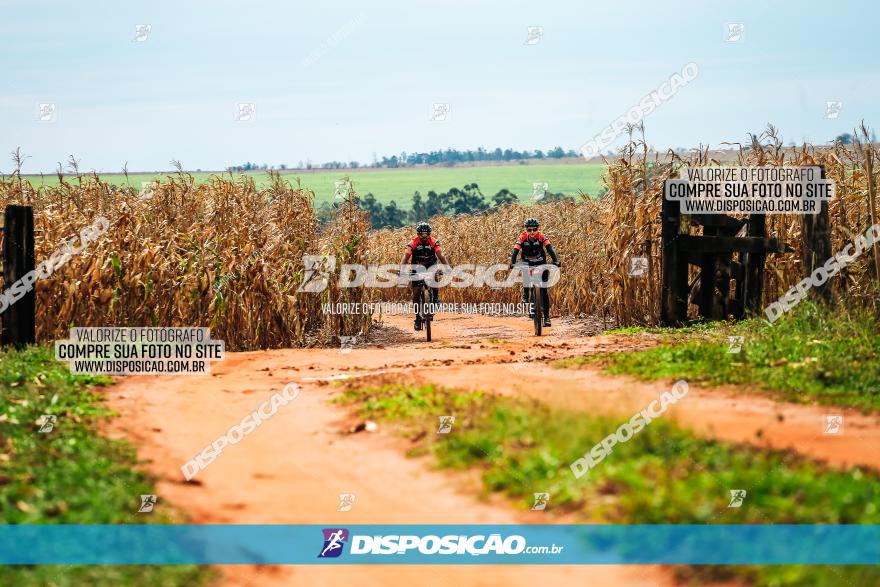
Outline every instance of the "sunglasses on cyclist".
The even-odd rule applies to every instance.
[[[531,228],[526,228],[526,231],[529,232],[537,232],[538,229],[537,228],[533,228],[529,227]]]

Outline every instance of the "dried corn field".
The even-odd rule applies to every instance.
[[[582,195],[578,203],[558,202],[528,207],[513,204],[481,215],[431,218],[434,236],[440,240],[451,263],[495,264],[508,262],[512,246],[525,218],[535,215],[560,256],[563,265],[560,281],[552,290],[554,314],[601,316],[607,325],[656,324],[659,320],[660,266],[660,208],[664,180],[675,177],[682,166],[721,165],[708,156],[708,150],[695,149],[689,157],[669,152],[668,157],[649,157],[645,141],[631,136],[630,142],[610,164],[603,179],[608,191],[597,201]],[[824,165],[827,176],[837,184],[837,196],[828,204],[834,253],[872,224],[871,204],[873,184],[869,185],[868,166],[876,159],[875,146],[865,140],[850,146],[784,148],[772,127],[740,148],[737,166]],[[776,299],[804,275],[801,259],[802,217],[794,215],[769,215],[766,233],[794,246],[796,253],[769,255],[765,275],[764,304]],[[877,303],[876,267],[870,250],[832,280],[832,294],[854,304]],[[369,239],[369,257],[376,262],[399,263],[404,244],[412,237],[412,228],[372,232]],[[483,288],[443,289],[442,302],[517,302],[519,290]],[[629,276],[629,258],[644,255],[650,260],[646,276]],[[393,290],[381,290],[386,299],[406,299],[406,294]]]
[[[339,262],[356,262],[362,253],[366,220],[358,210],[346,209],[320,239],[313,209],[314,193],[285,183],[276,175],[268,188],[258,190],[250,178],[215,178],[196,186],[192,176],[182,172],[140,189],[110,185],[91,174],[62,179],[59,185],[37,189],[14,174],[0,181],[0,204],[33,205],[35,214],[37,264],[101,216],[109,220],[110,228],[62,268],[37,284],[37,340],[64,338],[70,326],[210,326],[213,338],[225,340],[229,351],[331,343],[338,335],[356,334],[369,328],[369,317],[324,316],[320,310],[321,303],[336,301],[341,292],[329,289],[320,294],[296,292],[303,279],[303,254],[339,255]],[[359,292],[346,292],[348,298]]]
[[[578,203],[562,201],[540,206],[539,210],[518,205],[506,205],[488,213],[455,217],[443,216],[430,219],[433,234],[440,242],[451,265],[466,263],[485,266],[509,263],[512,247],[521,230],[523,220],[530,215],[538,216],[542,224],[542,230],[560,254],[563,264],[560,282],[552,290],[554,312],[569,314],[602,312],[607,305],[601,302],[616,286],[607,273],[589,272],[587,268],[606,268],[612,265],[602,241],[606,230],[602,224],[604,201],[585,200]],[[386,263],[400,262],[405,244],[413,237],[411,228],[370,232],[369,255],[375,262]],[[486,302],[517,303],[520,295],[519,288],[492,289],[488,287],[446,288],[439,294],[442,302],[475,303]],[[387,299],[405,300],[408,294],[402,289],[380,290]],[[506,276],[500,271],[496,277],[502,281]]]
[[[365,334],[371,325],[370,315],[323,314],[324,303],[408,300],[408,289],[340,289],[333,278],[321,293],[297,292],[304,277],[303,255],[322,255],[336,260],[336,265],[398,263],[412,229],[369,231],[369,217],[357,207],[354,191],[341,204],[332,223],[320,230],[313,210],[314,193],[273,176],[271,185],[259,190],[250,178],[214,177],[198,186],[190,175],[181,171],[142,189],[114,186],[93,175],[73,174],[54,186],[35,188],[17,174],[0,178],[0,204],[31,204],[35,209],[36,255],[38,264],[99,217],[107,218],[111,227],[62,268],[36,284],[38,340],[65,338],[69,326],[207,326],[233,350],[337,343],[339,336]],[[563,201],[533,206],[507,205],[479,215],[439,216],[430,220],[451,264],[506,264],[525,216],[537,216],[563,262],[561,280],[552,290],[554,314],[600,316],[606,325],[655,324],[659,320],[660,242],[659,218],[663,181],[676,175],[680,167],[716,164],[707,150],[650,158],[644,139],[633,139],[609,165],[604,180],[608,191],[598,200],[582,195],[578,202]],[[772,128],[740,148],[738,165],[824,165],[827,176],[837,183],[837,195],[829,205],[834,253],[870,225],[877,214],[871,203],[876,155],[874,145],[865,140],[850,146],[783,148]],[[833,296],[857,303],[877,303],[876,266],[869,250],[831,281]],[[799,253],[768,255],[764,303],[774,300],[804,275]],[[441,301],[470,303],[493,302],[516,303],[520,289],[469,288],[444,288]],[[770,215],[766,231],[800,251],[802,219],[798,216]],[[650,263],[645,277],[628,276],[630,257],[647,256]]]

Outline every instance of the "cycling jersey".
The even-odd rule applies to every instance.
[[[437,263],[437,253],[441,250],[439,241],[435,241],[432,237],[428,237],[427,242],[423,243],[420,237],[416,236],[411,242],[406,245],[406,253],[410,254],[412,264],[417,265],[421,265],[427,268],[431,267]]]
[[[528,237],[528,233],[523,231],[514,245],[514,252],[521,251],[522,255],[522,259],[530,265],[539,265],[547,263],[547,257],[545,247],[549,250],[552,250],[550,242],[541,232],[537,232],[534,241],[530,241]]]
[[[548,238],[538,231],[534,233],[535,241],[529,240],[529,232],[523,231],[515,243],[510,262],[512,267],[516,262],[518,254],[522,252],[522,259],[530,266],[539,266],[547,263],[547,253],[552,258],[554,263],[558,265],[558,257]],[[550,311],[550,302],[548,288],[542,286],[540,295],[542,302],[543,312],[545,320],[549,321]],[[523,302],[527,304],[536,302],[531,299],[531,288],[523,282]],[[541,277],[542,282],[548,282],[549,272],[544,270]]]

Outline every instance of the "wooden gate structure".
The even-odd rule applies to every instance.
[[[767,254],[795,252],[792,247],[766,235],[766,214],[752,214],[743,219],[721,214],[688,214],[690,222],[703,227],[703,235],[692,235],[682,231],[681,202],[667,200],[668,180],[664,185],[661,218],[661,324],[665,326],[679,326],[687,322],[689,300],[698,305],[700,318],[706,320],[740,319],[761,313],[765,263]],[[831,257],[828,202],[822,200],[819,214],[803,216],[801,251],[805,277]],[[699,266],[698,285],[692,296],[688,279],[689,265]],[[814,290],[818,296],[828,299],[830,295],[827,282]],[[746,236],[737,236],[744,228]],[[823,167],[821,177],[826,178]]]
[[[7,294],[12,286],[35,269],[34,230],[34,221],[33,208],[29,206],[10,205],[6,207],[0,242],[2,246],[3,278],[3,292]],[[14,345],[19,348],[36,342],[35,329],[35,306],[36,296],[34,284],[30,282],[27,293],[14,302],[10,299],[0,301],[2,332],[0,336],[0,345]]]

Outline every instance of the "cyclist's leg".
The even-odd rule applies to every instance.
[[[522,302],[524,305],[529,316],[531,317],[534,312],[534,307],[529,305],[535,303],[531,298],[531,287],[524,285],[522,291]]]
[[[419,311],[420,309],[420,299],[419,299],[421,287],[420,286],[422,282],[416,281],[411,282],[412,299],[415,315],[415,321],[417,325],[420,321]]]
[[[423,286],[427,288],[430,294],[431,305],[436,305],[438,298],[438,288],[423,282]],[[440,279],[442,272],[438,270],[434,274],[434,279],[436,284],[436,280]],[[435,309],[433,308],[426,308],[426,313],[435,314]],[[436,263],[428,267],[429,270],[433,270],[434,267],[436,267]]]

